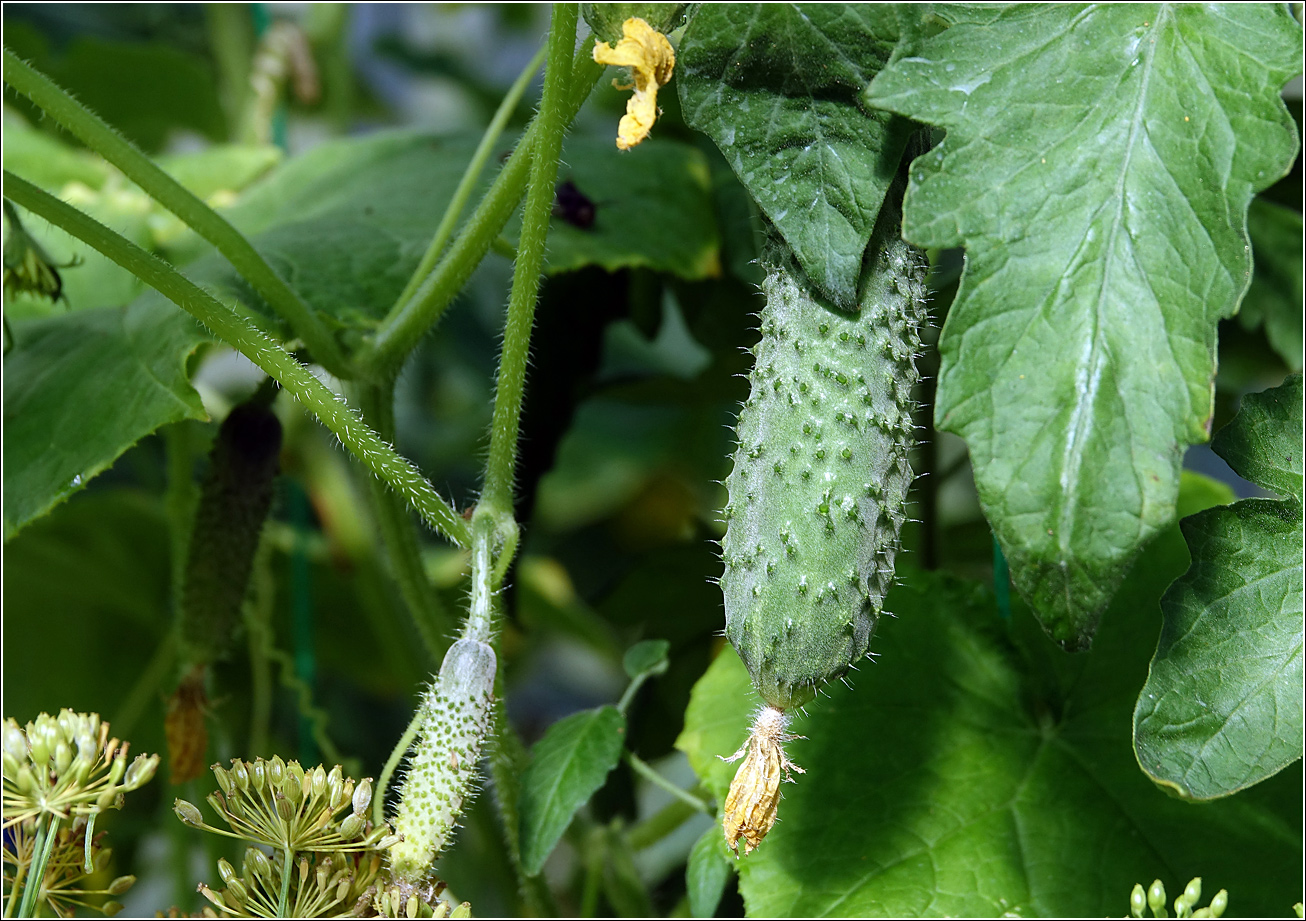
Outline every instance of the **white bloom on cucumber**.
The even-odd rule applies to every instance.
[[[395,832],[404,838],[390,849],[390,864],[395,880],[417,883],[429,876],[434,859],[448,844],[466,803],[474,793],[481,748],[488,731],[493,711],[496,658],[490,645],[477,640],[460,639],[447,651],[439,674],[424,697],[422,723],[401,791],[399,805],[392,823]]]

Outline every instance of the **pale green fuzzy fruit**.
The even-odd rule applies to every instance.
[[[395,880],[417,883],[429,875],[434,859],[448,844],[467,800],[475,791],[479,758],[492,716],[496,658],[492,648],[482,641],[463,639],[456,642],[446,654],[439,674],[422,701],[423,716],[418,738],[401,791],[400,802],[391,826],[405,839],[390,848],[391,869]]]
[[[748,668],[759,694],[771,705],[784,710],[808,702],[822,683],[840,677],[866,652],[892,576],[911,475],[907,454],[914,441],[911,391],[919,376],[914,365],[925,315],[924,263],[918,251],[899,238],[900,194],[889,193],[859,280],[859,313],[838,311],[816,293],[783,243],[773,239],[763,253],[765,303],[748,398],[738,418],[734,469],[728,479],[727,531],[723,543],[726,633]]]

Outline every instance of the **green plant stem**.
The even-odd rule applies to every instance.
[[[713,811],[709,804],[676,785],[662,776],[646,762],[627,749],[623,754],[623,758],[632,769],[651,783],[667,792],[696,811],[710,815]]]
[[[283,873],[277,907],[277,917],[287,917],[288,897],[291,876],[293,871],[293,853],[289,847],[283,847],[282,851],[283,861],[282,869]]]
[[[45,872],[58,830],[59,820],[46,812],[38,818],[36,836],[33,848],[33,857],[24,886],[18,917],[35,917],[35,908],[43,883]]]
[[[354,373],[332,335],[305,301],[278,275],[241,233],[210,207],[152,162],[147,156],[52,81],[22,61],[8,49],[4,50],[3,81],[29,99],[85,144],[123,172],[129,179],[213,245],[276,313],[285,318],[321,364],[338,377],[348,380]]]
[[[379,826],[385,819],[385,797],[390,781],[404,756],[417,736],[425,714],[426,705],[424,699],[418,705],[410,722],[386,762],[374,788],[372,807],[372,817],[374,824]]]
[[[448,645],[446,638],[452,634],[453,622],[427,576],[422,562],[419,536],[403,503],[375,477],[367,477],[371,504],[390,564],[390,569],[434,669],[438,669]],[[361,385],[357,399],[366,419],[382,438],[391,443],[394,437],[394,382],[390,380],[383,383]]]
[[[383,370],[398,368],[422,336],[434,325],[480,263],[521,199],[527,183],[530,167],[542,134],[542,106],[512,154],[448,251],[408,301],[387,315],[370,342],[355,358],[360,372],[378,378]],[[570,89],[565,98],[564,123],[571,122],[605,68],[592,60],[592,35],[577,51],[571,67]],[[553,55],[550,51],[549,68],[553,68]]]
[[[392,308],[392,312],[400,311],[419,289],[422,282],[431,272],[453,233],[454,228],[507,123],[535,73],[543,62],[547,48],[542,46],[521,73],[501,102],[470,161],[417,268]]]
[[[489,451],[481,504],[502,515],[512,510],[514,474],[524,384],[533,321],[563,139],[571,117],[567,107],[568,83],[571,77],[570,60],[578,16],[577,4],[554,4],[549,40],[549,55],[540,107],[536,122],[538,134],[532,162],[504,334],[492,421]]]
[[[586,837],[585,854],[585,871],[579,916],[589,918],[595,916],[598,904],[603,872],[605,851],[603,829],[594,827]]]
[[[406,499],[428,523],[462,547],[470,543],[468,523],[431,486],[412,465],[378,437],[353,410],[283,348],[262,335],[248,323],[168,265],[77,210],[6,170],[4,174],[4,195],[85,242],[136,275],[204,324],[214,335],[246,356],[304,404],[364,465]]]
[[[682,799],[676,799],[655,814],[631,827],[627,835],[627,840],[631,848],[637,851],[651,846],[679,828],[683,823],[696,814],[697,810]]]

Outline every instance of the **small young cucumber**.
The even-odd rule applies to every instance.
[[[748,397],[738,419],[733,472],[729,475],[722,577],[727,633],[766,703],[782,711],[808,702],[822,683],[842,676],[867,650],[893,571],[911,475],[907,454],[913,443],[912,390],[919,377],[914,365],[925,315],[925,264],[919,252],[899,238],[901,192],[896,187],[886,198],[863,264],[857,313],[842,312],[817,295],[783,242],[773,237],[763,251],[765,304]]]

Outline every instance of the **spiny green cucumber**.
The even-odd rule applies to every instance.
[[[201,665],[224,656],[234,638],[261,530],[270,509],[282,440],[281,426],[269,403],[276,390],[265,387],[248,401],[233,408],[220,427],[211,452],[209,472],[204,482],[192,532],[181,599],[180,628],[184,665]]]
[[[925,315],[924,263],[920,253],[900,238],[901,182],[888,193],[863,263],[857,314],[838,310],[817,294],[783,242],[773,235],[763,250],[765,304],[748,397],[739,416],[733,472],[729,475],[721,585],[725,599],[726,631],[766,703],[782,711],[808,702],[823,683],[840,677],[865,654],[891,580],[911,475],[907,454],[913,442],[912,390],[919,377],[914,365]]]
[[[423,699],[419,737],[412,753],[392,827],[403,839],[390,849],[390,862],[393,879],[407,885],[419,885],[430,875],[434,859],[448,845],[465,804],[474,793],[481,748],[493,715],[496,655],[486,642],[464,638],[454,643],[445,656],[439,673]]]

